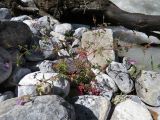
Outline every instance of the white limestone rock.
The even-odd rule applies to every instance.
[[[111,118],[111,120],[153,120],[151,115],[147,108],[138,103],[135,102],[129,99],[125,100],[125,101],[118,104],[115,108],[113,114]]]
[[[130,77],[126,67],[122,64],[117,62],[114,62],[114,61],[110,63],[106,70],[107,74],[113,79],[120,90],[124,93],[126,93],[126,94],[131,92],[133,88],[133,84],[134,86],[132,79]]]

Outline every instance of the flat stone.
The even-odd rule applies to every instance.
[[[103,67],[107,64],[108,64],[107,60],[115,60],[114,44],[113,39],[113,34],[111,30],[111,29],[101,29],[97,30],[90,31],[83,33],[81,41],[82,41],[81,46],[82,44],[82,48],[86,51],[88,60],[94,65],[98,65],[102,67]]]

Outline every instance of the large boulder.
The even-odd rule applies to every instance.
[[[118,104],[115,108],[113,114],[111,118],[111,120],[153,120],[151,115],[149,111],[148,112],[147,108],[138,103],[135,102],[129,99],[126,100]]]
[[[136,81],[136,90],[137,94],[142,100],[143,101],[148,104],[152,106],[160,106],[160,86],[159,88],[160,84],[160,73],[151,71],[143,71],[142,70],[141,75]]]
[[[58,73],[53,73],[47,72],[49,73],[44,73],[40,71],[39,71],[37,72],[36,72],[28,74],[21,79],[19,83],[18,90],[18,96],[29,95],[33,96],[43,94],[55,94],[65,97],[67,96],[70,90],[70,85],[68,81],[69,80],[63,79],[65,78],[60,78],[58,75]]]
[[[85,51],[87,55],[88,60],[94,65],[100,65],[98,66],[104,67],[107,63],[107,61],[114,60],[115,60],[115,56],[114,45],[113,38],[111,29],[100,29],[98,30],[90,31],[83,33],[81,41],[82,41],[82,47]]]
[[[31,40],[32,36],[32,34],[28,26],[25,24],[21,22],[7,21],[0,21],[0,37],[1,43],[0,41],[0,46],[3,46],[5,48],[17,48],[19,46],[23,46],[27,44],[27,42],[29,42]]]
[[[105,98],[100,96],[96,96],[84,95],[86,96],[81,96],[75,97],[72,99],[72,103],[74,104],[76,115],[76,119],[79,120],[106,120],[108,116],[109,111],[110,111],[111,104],[109,100],[105,99]]]
[[[117,6],[126,11],[136,13],[140,13],[152,15],[160,15],[160,10],[159,8],[160,4],[159,0],[133,0],[135,1],[131,0],[127,0],[123,1],[119,0],[110,0],[117,5]]]
[[[67,102],[63,99],[57,96],[53,95],[52,96],[46,95],[48,96],[40,96],[36,97],[24,96],[20,98],[15,98],[4,101],[0,103],[0,119],[3,120],[75,120],[75,115],[74,108]]]

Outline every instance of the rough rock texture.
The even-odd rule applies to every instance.
[[[155,72],[151,71],[143,71],[142,70],[141,75],[137,80],[136,83],[135,87],[136,85],[136,91],[138,96],[146,103],[153,106],[160,106],[160,86],[159,88],[160,84],[160,73]]]
[[[90,31],[83,33],[81,41],[82,41],[82,47],[87,53],[87,57],[90,62],[95,65],[97,65],[97,64],[102,67],[103,67],[107,64],[107,60],[115,60],[114,44],[113,40],[112,31],[109,29],[100,29],[98,30]]]
[[[10,91],[8,91],[2,94],[0,94],[0,102],[4,101],[8,99],[10,99],[14,97],[14,93]]]
[[[160,4],[159,0],[133,0],[135,1],[131,0],[127,0],[123,1],[119,0],[110,0],[117,5],[119,7],[124,10],[129,12],[140,13],[154,15],[160,15],[160,10],[159,8]]]
[[[111,120],[153,120],[151,115],[149,111],[146,109],[148,108],[146,108],[140,104],[137,103],[129,99],[125,100],[124,102],[122,102],[116,106],[116,107],[111,118]]]
[[[83,96],[79,96],[72,99],[74,100],[72,101],[74,104],[76,115],[76,119],[79,120],[106,120],[108,116],[109,111],[111,106],[110,101],[106,100],[104,97],[98,96],[92,96],[87,95]]]
[[[52,96],[46,95],[48,96],[41,96],[32,98],[26,97],[24,95],[24,100],[26,99],[26,103],[23,105],[16,105],[18,102],[19,101],[23,99],[23,98],[16,98],[10,99],[0,103],[0,119],[3,120],[75,120],[75,115],[74,108],[68,103],[63,99],[57,96],[53,95]],[[28,99],[28,102],[27,100]]]
[[[23,46],[27,44],[27,42],[29,42],[31,40],[32,36],[32,34],[28,26],[25,24],[21,22],[7,21],[0,21],[0,37],[1,43],[0,41],[0,46],[3,46],[5,48],[17,48],[19,46]]]
[[[0,8],[0,20],[9,19],[11,18],[11,10],[10,10],[6,8]]]
[[[23,77],[19,83],[18,90],[18,96],[29,95],[33,96],[38,95],[37,90],[37,85],[42,85],[42,86],[44,89],[43,94],[55,94],[60,95],[64,97],[66,97],[68,94],[70,90],[70,86],[69,82],[65,79],[63,78],[59,78],[57,73],[45,73],[38,71],[39,72],[34,72],[26,75],[26,76]]]
[[[126,67],[124,65],[120,63],[115,62],[111,62],[111,65],[110,63],[106,70],[107,74],[114,80],[120,90],[124,93],[128,93],[132,91],[133,86],[133,82],[129,75],[129,74]]]

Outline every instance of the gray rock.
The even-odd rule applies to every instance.
[[[133,82],[129,75],[129,74],[126,68],[123,64],[115,62],[111,62],[107,68],[106,71],[109,76],[113,79],[120,90],[124,93],[130,93],[132,90],[133,86]]]
[[[86,50],[88,60],[94,65],[98,65],[102,67],[106,66],[109,63],[106,61],[110,60],[108,61],[113,60],[115,60],[114,43],[111,29],[103,29],[105,30],[100,29],[98,30],[90,31],[83,33],[81,42],[82,41],[81,45],[82,43],[82,48]]]
[[[152,106],[160,106],[160,87],[159,89],[160,81],[159,83],[160,79],[159,80],[160,76],[160,73],[151,71],[144,71],[144,69],[141,73],[141,75],[136,81],[136,90],[137,94],[142,100],[143,101],[148,104]]]
[[[16,84],[18,84],[23,77],[28,74],[31,73],[31,70],[27,68],[17,68],[14,72],[12,78],[13,78],[13,82]]]
[[[0,24],[0,37],[1,43],[0,41],[0,46],[3,46],[5,48],[17,48],[18,46],[22,46],[27,45],[27,44],[32,38],[32,34],[30,30],[27,25],[21,22],[9,21],[1,21]]]
[[[127,0],[123,1],[119,0],[110,0],[117,5],[117,6],[126,11],[136,13],[140,13],[152,15],[160,15],[160,10],[159,8],[160,4],[159,0],[133,0],[135,1],[131,0]]]
[[[38,65],[37,66],[39,67],[40,71],[45,73],[46,72],[55,72],[53,68],[53,64],[56,62],[53,61],[45,60]]]
[[[24,20],[23,22],[28,25],[33,34],[40,34],[44,35],[49,32],[53,30],[54,25],[59,23],[57,20],[49,16],[44,16],[38,19],[30,20]]]
[[[128,99],[120,103],[116,106],[112,115],[111,120],[153,120],[151,115],[147,108],[138,103],[135,102],[130,99]]]
[[[6,92],[0,95],[0,102],[5,101],[5,100],[13,98],[14,96],[13,92],[9,91]]]
[[[70,85],[68,81],[69,80],[67,80],[63,78],[58,77],[58,74],[56,73],[44,73],[39,71],[37,72],[31,73],[26,75],[26,76],[23,77],[19,83],[18,90],[18,96],[29,95],[34,96],[40,94],[40,93],[38,93],[37,88],[38,90],[38,86],[42,86],[40,87],[44,90],[39,92],[43,92],[42,93],[43,94],[53,94],[60,95],[64,97],[66,97],[69,93],[70,89]]]
[[[63,35],[67,34],[67,33],[71,32],[72,28],[72,25],[68,23],[64,23],[62,24],[58,24],[54,26],[54,31]]]
[[[128,58],[132,61],[134,61],[134,65],[139,69],[137,70],[141,69],[140,70],[144,69],[142,70],[148,70],[152,71],[153,70],[159,72],[160,72],[160,60],[159,62],[160,56],[160,49],[157,47],[144,47],[140,45],[130,43],[122,41],[119,41],[118,44],[119,46],[117,51],[118,55],[118,56],[123,57],[124,57],[124,56]],[[138,52],[138,56],[137,54]]]
[[[83,96],[79,96],[72,99],[73,104],[74,104],[76,115],[76,119],[81,120],[106,120],[108,116],[108,114],[110,110],[111,105],[110,101],[101,96],[92,96],[87,95]]]
[[[148,36],[147,34],[133,30],[130,30],[121,26],[119,27],[111,27],[112,31],[113,31],[113,35],[114,39],[120,41],[118,40],[122,41],[136,44],[142,44],[147,43],[152,44],[150,43],[155,44],[160,44],[160,40],[156,37],[152,36]]]
[[[19,98],[10,99],[0,103],[0,119],[3,120],[75,120],[75,112],[73,106],[60,97],[53,95],[46,95],[48,96],[44,96],[32,97],[26,96]],[[22,101],[24,105],[16,105],[20,103],[21,102],[22,104]]]
[[[81,38],[83,33],[88,31],[88,28],[84,27],[79,27],[81,28],[77,28],[74,33],[73,36],[79,39]]]
[[[111,100],[112,97],[114,92],[118,91],[118,88],[115,83],[112,79],[113,78],[110,78],[107,74],[100,72],[96,73],[98,70],[94,69],[94,71],[92,68],[92,70],[95,74],[96,75],[95,79],[96,80],[91,82],[92,87],[98,89],[96,90],[100,91],[100,96],[102,96],[109,100]]]
[[[11,56],[8,51],[7,51],[4,49],[0,47],[0,83],[1,83],[8,79],[12,72],[12,63]]]
[[[27,5],[29,7],[36,7],[34,0],[19,0],[24,3],[26,4],[24,5]]]
[[[10,10],[6,8],[0,8],[0,20],[9,19],[10,19],[12,15],[11,14],[11,10]]]
[[[26,15],[20,15],[22,16],[13,17],[12,16],[11,21],[16,21],[23,22],[25,20],[32,20],[32,18]]]

